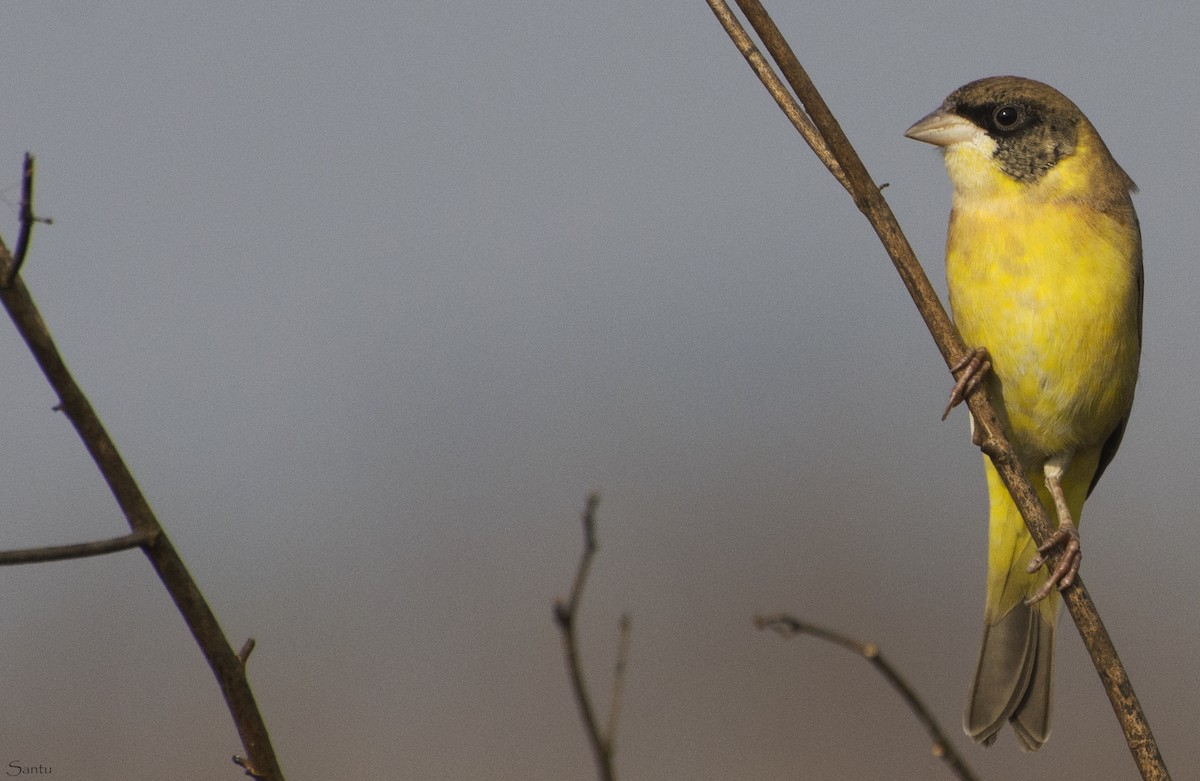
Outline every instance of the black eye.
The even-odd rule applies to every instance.
[[[1025,114],[1019,106],[1012,104],[1004,104],[995,109],[992,115],[992,119],[993,123],[998,130],[1005,131],[1013,130],[1023,123],[1025,119]]]

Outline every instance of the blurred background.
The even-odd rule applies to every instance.
[[[1059,637],[1055,735],[1039,755],[1021,754],[1007,730],[990,750],[969,745],[957,727],[981,629],[986,526],[983,472],[962,411],[938,423],[951,380],[871,229],[774,106],[703,2],[246,3],[8,2],[0,30],[0,231],[14,241],[22,152],[38,155],[37,210],[55,221],[36,230],[25,276],[69,364],[111,431],[233,642],[257,637],[250,675],[287,778],[594,779],[551,617],[552,600],[566,594],[580,550],[579,516],[588,490],[600,490],[599,551],[581,615],[585,662],[603,713],[622,610],[634,624],[616,761],[623,779],[948,778],[904,705],[858,657],[811,639],[785,641],[751,627],[755,612],[786,611],[880,645],[927,699],[982,778],[1137,778],[1115,718],[1068,618]],[[1198,201],[1196,3],[777,3],[769,8],[886,194],[939,289],[950,190],[938,153],[901,135],[956,87],[978,77],[1012,72],[1053,83],[1085,110],[1141,191],[1135,198],[1145,236],[1146,308],[1143,372],[1125,445],[1084,513],[1084,572],[1176,778],[1200,775],[1196,725],[1200,685],[1189,664],[1198,639],[1197,388]],[[208,668],[147,562],[130,553],[0,571],[0,764],[49,765],[57,779],[242,778],[228,757],[242,750]],[[19,338],[0,327],[0,548],[74,542],[124,533],[124,522]]]

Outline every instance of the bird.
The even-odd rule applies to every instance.
[[[1058,592],[1074,582],[1081,558],[1077,526],[1083,504],[1112,460],[1122,440],[1133,403],[1141,352],[1143,280],[1141,231],[1131,196],[1138,188],[1114,158],[1091,122],[1071,100],[1047,84],[1013,75],[976,80],[953,91],[938,108],[908,128],[905,136],[939,147],[953,189],[946,244],[946,274],[953,320],[968,350],[952,370],[962,370],[946,412],[982,384],[991,397],[1003,427],[1057,531],[1040,549],[1032,540],[1020,514],[987,455],[983,456],[989,496],[988,568],[983,639],[964,714],[963,729],[974,740],[990,746],[1006,722],[1012,725],[1018,744],[1027,751],[1038,750],[1050,736],[1054,638],[1061,597]],[[1037,573],[1056,549],[1062,553],[1048,580]]]

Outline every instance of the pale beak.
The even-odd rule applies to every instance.
[[[971,122],[940,107],[914,124],[904,133],[906,137],[941,147],[946,147],[954,144],[972,140],[981,132],[980,128]]]

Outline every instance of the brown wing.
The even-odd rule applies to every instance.
[[[1088,490],[1088,497],[1095,488],[1100,478],[1115,456],[1123,437],[1129,417],[1127,413],[1104,442],[1097,467]],[[1137,331],[1140,351],[1142,332],[1144,285],[1144,275],[1139,243],[1139,256],[1136,263],[1137,271],[1138,304],[1137,323]]]

